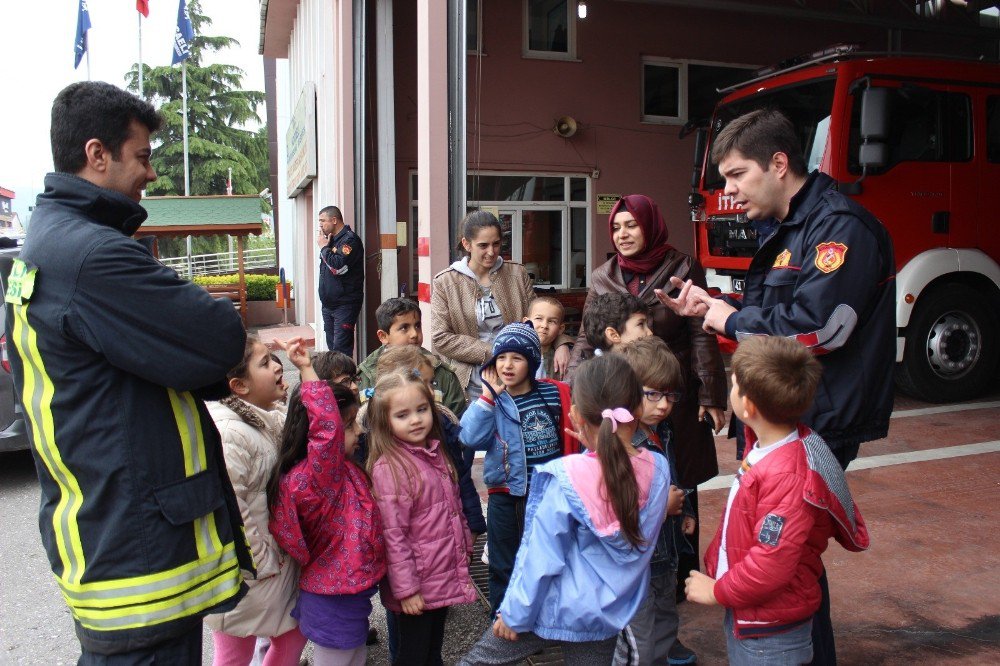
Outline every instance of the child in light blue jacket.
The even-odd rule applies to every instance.
[[[618,355],[606,355],[583,362],[577,373],[570,417],[575,433],[588,451],[550,461],[535,470],[526,510],[524,536],[507,592],[493,625],[460,663],[466,665],[517,663],[554,641],[561,645],[566,664],[611,664],[618,632],[626,626],[644,597],[649,581],[649,564],[660,527],[665,519],[670,480],[667,459],[630,445],[639,421],[633,416],[642,402],[642,387],[628,363]]]

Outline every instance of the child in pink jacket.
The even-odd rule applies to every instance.
[[[440,664],[446,617],[449,606],[474,602],[476,594],[468,571],[473,539],[462,510],[456,471],[450,458],[441,447],[441,437],[433,406],[433,396],[419,375],[398,371],[380,377],[368,406],[369,446],[368,468],[372,478],[373,489],[382,514],[388,573],[380,588],[383,605],[397,616],[399,645],[394,666]]]
[[[367,654],[366,643],[372,598],[387,569],[381,517],[365,472],[352,461],[360,430],[356,417],[359,405],[355,393],[342,385],[319,380],[301,339],[292,339],[285,348],[290,360],[300,369],[302,382],[290,398],[277,469],[267,490],[272,511],[269,528],[279,546],[298,562],[301,568],[298,602],[291,615],[298,619],[301,632],[316,645],[313,660],[315,666],[364,666]]]

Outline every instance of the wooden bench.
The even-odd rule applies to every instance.
[[[202,286],[209,294],[218,299],[228,299],[233,302],[234,307],[238,310],[245,327],[247,319],[246,293],[245,286],[242,290],[239,284],[211,284]]]

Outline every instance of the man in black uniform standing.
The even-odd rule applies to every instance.
[[[697,286],[672,279],[681,292],[674,299],[659,291],[659,300],[682,316],[703,316],[705,329],[738,340],[754,335],[790,336],[811,350],[822,364],[823,375],[812,407],[801,419],[823,438],[844,470],[857,455],[861,443],[886,437],[893,404],[893,369],[895,361],[895,267],[891,240],[881,223],[859,204],[838,191],[836,181],[820,171],[808,172],[794,125],[776,110],[757,110],[734,119],[716,135],[711,156],[726,181],[725,191],[748,216],[769,231],[751,261],[742,302],[713,298]],[[814,664],[836,664],[834,640],[829,614],[829,596],[825,572],[819,578],[824,600],[813,621]]]
[[[132,237],[148,215],[140,203],[144,187],[157,178],[150,163],[151,135],[163,121],[151,105],[106,82],[73,83],[59,93],[53,105],[51,135],[54,172],[47,175],[19,258],[15,262],[8,282],[6,330],[16,388],[25,413],[41,491],[39,527],[53,573],[72,615],[82,652],[79,664],[202,664],[202,615],[233,609],[245,591],[241,569],[254,570],[237,503],[225,466],[220,438],[204,402],[227,396],[226,373],[240,362],[246,342],[242,322],[229,302],[221,302],[162,264]]]
[[[354,355],[354,331],[363,300],[364,286],[364,248],[360,237],[345,225],[342,213],[337,206],[329,206],[322,209],[319,214],[320,229],[316,240],[320,248],[320,278],[319,291],[327,345],[328,349],[341,352],[349,356]]]

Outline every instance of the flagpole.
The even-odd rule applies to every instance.
[[[188,133],[188,113],[187,94],[186,71],[186,59],[182,63],[182,102],[183,124],[183,135],[184,185],[184,192],[185,196],[189,196],[190,184],[188,148],[189,150]]]
[[[89,54],[90,52],[89,47],[89,43],[85,55],[86,55],[87,71],[88,81],[92,80],[91,76],[90,59]]]
[[[189,162],[188,149],[188,118],[187,95],[186,70],[186,58],[182,63],[182,99],[183,121],[183,143],[184,177],[184,195],[189,197],[190,189]],[[193,277],[192,254],[192,236],[188,235],[186,240],[189,277]]]
[[[138,21],[138,43],[139,51],[138,74],[138,90],[140,98],[144,98],[143,83],[143,72],[142,49],[142,14],[137,11]]]

